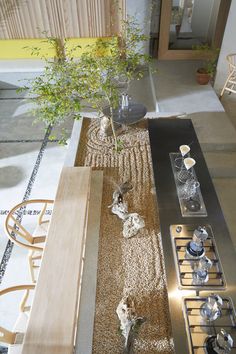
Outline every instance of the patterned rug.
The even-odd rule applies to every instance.
[[[123,354],[124,338],[118,333],[119,321],[116,313],[116,309],[123,296],[131,295],[134,300],[137,315],[146,317],[146,322],[140,327],[137,337],[134,342],[134,353],[147,354],[160,353],[165,354],[173,353],[173,342],[170,336],[170,324],[165,273],[158,215],[151,159],[149,138],[145,121],[129,128],[119,136],[123,147],[120,153],[116,153],[113,148],[113,138],[109,137],[103,140],[99,137],[99,120],[84,118],[77,161],[77,166],[90,166],[104,171],[103,195],[99,244],[99,255],[97,275],[97,285],[95,318],[93,342],[93,354]],[[129,212],[136,212],[145,219],[145,228],[141,229],[137,235],[129,239],[125,239],[122,234],[122,221],[107,208],[112,202],[112,195],[118,184],[129,180],[133,186],[132,190],[127,193],[124,198],[128,205]]]

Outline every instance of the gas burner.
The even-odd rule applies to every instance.
[[[172,243],[176,266],[176,268],[180,289],[193,289],[197,290],[210,289],[225,289],[225,280],[214,239],[212,230],[210,226],[182,225],[171,225],[170,230]]]
[[[209,321],[202,318],[202,308],[208,301],[209,297],[213,297],[217,298],[218,295],[212,295],[212,294],[207,297],[185,297],[183,300],[184,315],[186,324],[190,354],[223,354],[236,353],[236,348],[234,344],[236,341],[236,320],[234,308],[231,299],[226,297],[221,297],[220,316],[216,317],[214,321]]]
[[[229,334],[223,329],[222,328],[219,334],[213,336],[209,336],[206,340],[206,350],[207,354],[226,354],[230,353],[233,347],[233,340],[230,334]]]
[[[203,245],[197,244],[195,242],[191,241],[189,242],[188,243],[186,249],[186,258],[191,258],[195,259],[195,258],[199,259],[199,258],[204,256],[205,252]]]
[[[193,234],[193,238],[192,241],[188,242],[186,249],[186,258],[194,259],[198,259],[204,256],[205,254],[205,250],[203,244],[204,241],[208,238],[208,234],[205,228],[204,228],[200,226],[198,228],[194,230]]]

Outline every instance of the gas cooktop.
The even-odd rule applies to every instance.
[[[188,224],[184,225],[170,225],[170,231],[178,281],[180,289],[194,289],[197,291],[202,290],[225,289],[226,283],[217,248],[216,246],[212,229],[210,225],[205,225],[201,226],[192,224]],[[201,241],[201,230],[204,235],[205,239]],[[196,236],[197,232],[199,235],[199,240]]]

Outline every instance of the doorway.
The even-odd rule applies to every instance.
[[[161,8],[160,31],[158,54],[158,59],[202,59],[202,53],[193,49],[195,46],[208,45],[209,47],[220,48],[230,7],[231,0],[162,0]]]

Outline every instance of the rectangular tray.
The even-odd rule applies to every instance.
[[[173,173],[175,181],[178,198],[180,206],[181,213],[183,217],[205,217],[207,216],[207,212],[201,191],[201,188],[199,187],[198,186],[196,194],[194,197],[200,204],[200,210],[198,211],[191,211],[186,208],[184,200],[180,197],[179,189],[182,184],[179,181],[177,176],[178,176],[179,169],[176,168],[175,163],[175,159],[181,155],[178,153],[169,153]],[[197,181],[197,177],[194,168],[193,167],[193,175]]]

